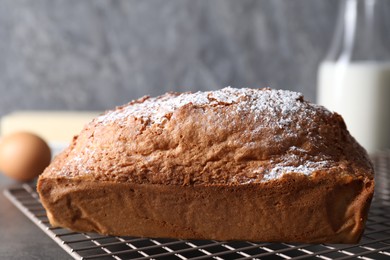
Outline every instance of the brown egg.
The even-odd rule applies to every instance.
[[[51,160],[51,150],[45,141],[37,135],[26,132],[17,132],[3,137],[0,141],[0,171],[11,178],[20,181],[29,181],[33,179],[43,172],[43,171],[49,164]]]

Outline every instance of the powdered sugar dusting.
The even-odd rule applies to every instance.
[[[150,124],[162,124],[166,119],[167,115],[184,106],[190,104],[197,106],[214,105],[227,105],[236,104],[237,112],[243,111],[253,113],[256,119],[263,115],[267,114],[266,118],[262,118],[267,122],[276,122],[280,128],[290,124],[289,116],[295,113],[302,108],[302,94],[290,91],[265,89],[262,90],[245,88],[239,89],[228,87],[215,91],[177,94],[168,94],[154,98],[148,98],[141,102],[136,102],[119,109],[111,111],[97,118],[99,123],[106,124],[114,122],[120,123],[130,117],[142,118],[142,119],[150,122]],[[280,118],[277,122],[276,117]]]
[[[281,178],[285,174],[293,173],[306,175],[307,176],[311,175],[315,171],[328,169],[332,167],[331,161],[326,156],[322,155],[322,159],[306,157],[307,151],[300,147],[291,146],[287,152],[287,153],[282,156],[280,162],[274,162],[272,159],[271,162],[272,168],[264,172],[263,173],[263,181],[267,181]]]
[[[111,111],[104,115],[100,116],[97,120],[103,124],[115,121],[122,121],[131,116],[148,120],[153,124],[161,124],[169,113],[173,112],[179,108],[189,104],[200,106],[208,104],[211,105],[220,103],[229,104],[236,102],[241,96],[245,95],[244,91],[228,87],[218,91],[203,92],[175,94],[168,94],[154,98],[147,98],[143,103],[137,103],[124,107],[124,109]]]
[[[263,181],[267,181],[281,178],[284,174],[293,173],[302,174],[307,176],[311,175],[314,171],[317,171],[329,167],[329,162],[325,161],[311,162],[313,161],[307,161],[302,164],[296,166],[286,165],[286,163],[277,164],[268,172],[264,174],[262,182]]]

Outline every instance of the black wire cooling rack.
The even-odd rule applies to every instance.
[[[203,240],[183,240],[130,237],[104,236],[92,233],[79,233],[60,228],[55,228],[50,225],[45,211],[33,186],[25,184],[19,187],[9,189],[4,191],[5,195],[29,218],[75,259],[213,259],[339,259],[390,259],[390,184],[390,151],[376,154],[372,157],[376,170],[376,191],[363,237],[360,243],[355,245],[345,245],[323,244],[316,245],[304,244],[276,243],[256,243],[244,241],[230,242]]]

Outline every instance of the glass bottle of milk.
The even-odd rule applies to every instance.
[[[341,4],[338,22],[330,49],[325,60],[319,65],[317,93],[317,102],[325,107],[342,115],[350,132],[369,153],[390,148],[390,1],[384,0],[345,0]]]

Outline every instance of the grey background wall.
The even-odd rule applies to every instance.
[[[280,0],[141,0],[0,0],[0,115],[16,110],[29,109],[104,110],[144,95],[158,95],[167,91],[210,90],[226,86],[243,87],[269,87],[302,91],[308,99],[315,100],[316,71],[318,63],[324,56],[332,37],[338,6],[338,0],[298,0],[294,1]]]

